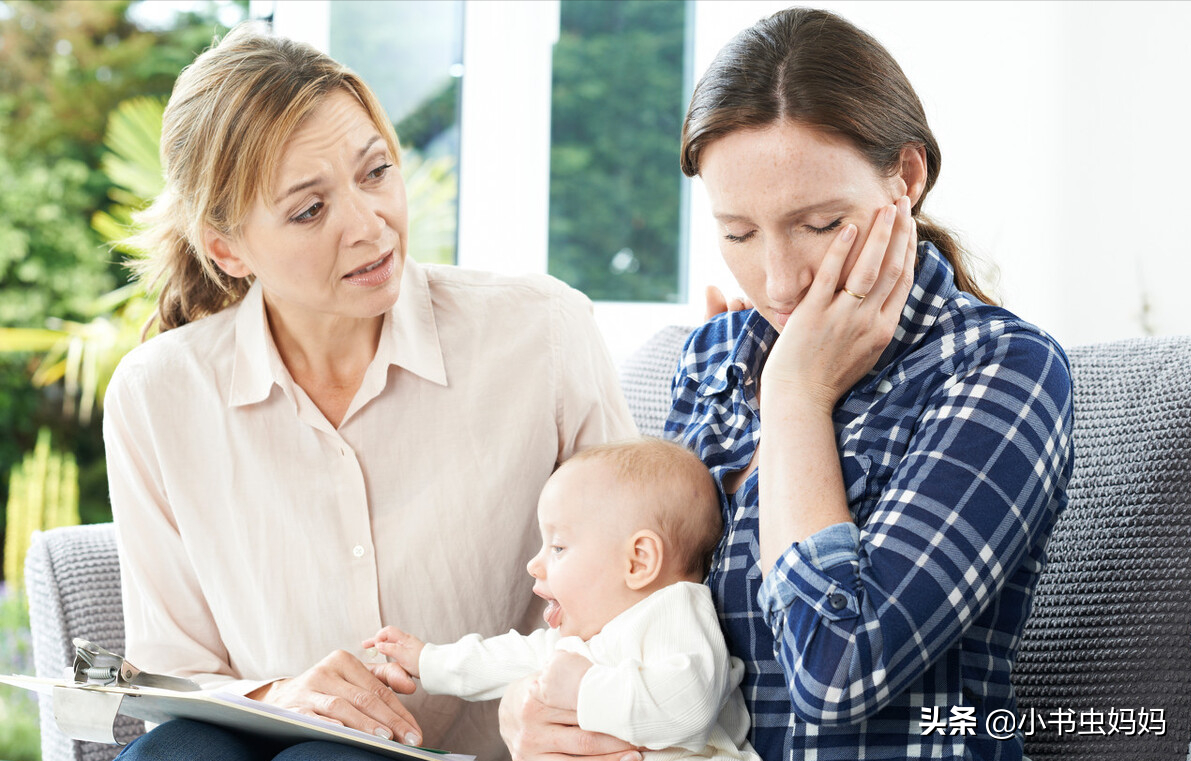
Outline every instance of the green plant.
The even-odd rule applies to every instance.
[[[41,761],[38,703],[35,694],[19,688],[0,685],[0,756],[9,761]],[[4,673],[33,674],[34,668],[28,610],[23,594],[9,586],[0,591],[0,671]]]
[[[73,454],[54,451],[51,445],[51,433],[43,427],[39,433],[36,447],[11,472],[6,518],[6,532],[4,552],[4,570],[8,588],[18,592],[23,588],[24,561],[33,532],[63,526],[78,525],[78,467]]]
[[[152,312],[152,304],[141,284],[134,282],[91,301],[82,310],[89,320],[49,319],[47,328],[0,328],[0,351],[40,353],[32,379],[35,386],[46,387],[62,381],[64,413],[86,424],[100,405],[110,377],[120,359],[140,341],[141,328]],[[165,103],[161,98],[139,97],[120,102],[109,116],[103,144],[109,149],[100,163],[112,186],[108,193],[114,205],[107,211],[94,212],[91,225],[111,247],[133,257],[141,254],[118,243],[128,235],[134,212],[148,204],[165,184],[158,151]]]
[[[559,36],[553,50],[549,210],[549,272],[596,300],[637,301],[680,301],[679,265],[682,185],[679,171],[679,135],[683,117],[684,30],[689,11],[689,3],[636,0],[608,3],[595,0],[570,0],[560,5]]]
[[[140,256],[141,252],[121,246],[118,242],[127,236],[132,226],[132,213],[146,206],[164,188],[164,174],[159,152],[165,101],[159,98],[139,97],[119,103],[109,116],[103,144],[108,149],[101,162],[102,170],[113,185],[108,194],[114,204],[109,211],[98,211],[91,218],[92,227],[115,249],[132,256]]]
[[[33,532],[61,526],[78,524],[78,468],[73,454],[53,451],[49,428],[39,430],[36,447],[11,472],[7,507],[4,555],[5,584],[0,594],[0,672],[31,674],[34,669],[27,603],[24,594],[24,561]],[[40,732],[37,703],[33,694],[22,689],[0,686],[0,756],[11,761],[40,761]]]
[[[455,171],[455,159],[451,156],[426,158],[414,150],[405,150],[402,157],[402,166],[406,189],[409,225],[409,255],[420,262],[452,264],[454,260],[457,219],[456,207],[457,189],[457,175]]]
[[[76,0],[0,0],[0,326],[45,329],[51,317],[83,324],[95,317],[93,300],[128,281],[128,273],[88,223],[97,209],[109,209],[110,180],[101,164],[106,149],[102,142],[108,118],[118,104],[140,95],[167,97],[180,70],[239,18],[248,16],[248,0],[195,2],[163,19],[146,23],[154,14],[138,10],[162,5],[122,0],[83,3]],[[8,497],[4,476],[34,443],[39,426],[50,425],[60,446],[72,448],[80,460],[83,514],[99,521],[109,518],[100,426],[81,424],[77,412],[88,407],[76,398],[63,410],[60,384],[46,390],[29,383],[29,375],[50,345],[43,339],[37,350],[0,356],[0,509]]]

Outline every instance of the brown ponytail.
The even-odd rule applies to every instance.
[[[921,195],[912,210],[918,226],[919,239],[933,243],[954,269],[956,286],[987,303],[995,303],[974,281],[967,263],[967,256],[955,235],[920,212],[941,168],[941,151],[927,123],[922,104],[896,61],[872,36],[830,12],[795,7],[777,13],[742,31],[720,51],[695,89],[682,129],[681,169],[688,176],[698,176],[702,151],[715,140],[740,129],[758,129],[786,118],[848,140],[885,177],[898,172],[903,146],[922,145],[927,157],[927,178]]]

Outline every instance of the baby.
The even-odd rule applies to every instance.
[[[747,740],[748,718],[739,688],[744,665],[728,654],[708,588],[703,583],[722,530],[719,502],[710,473],[696,456],[676,443],[646,438],[591,447],[568,460],[547,480],[537,507],[543,547],[527,564],[537,594],[547,602],[544,617],[550,628],[523,635],[515,631],[485,639],[473,633],[450,645],[430,644],[391,626],[364,643],[398,663],[431,694],[450,694],[470,700],[498,699],[510,682],[537,673],[540,698],[549,705],[576,711],[581,729],[613,735],[647,751],[649,761],[697,757],[759,761]]]

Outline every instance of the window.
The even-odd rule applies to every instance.
[[[457,247],[457,214],[464,5],[463,0],[338,0],[328,3],[270,3],[278,32],[316,45],[360,75],[375,92],[393,122],[405,153],[403,163],[411,219],[409,253],[421,262],[455,263]]]
[[[694,323],[701,314],[702,294],[690,294],[687,282],[704,282],[703,272],[688,273],[688,183],[678,168],[679,133],[691,85],[694,4],[686,0],[537,0],[533,2],[478,2],[419,0],[401,2],[255,0],[253,16],[272,15],[277,33],[312,43],[353,68],[379,93],[403,141],[431,157],[457,155],[457,241],[453,261],[462,266],[508,273],[549,272],[586,293],[596,304],[596,316],[616,361],[623,358],[654,331],[670,323]],[[412,212],[410,255],[421,261],[451,261],[427,258],[417,238],[427,221]]]
[[[682,215],[684,186],[679,169],[679,133],[684,113],[684,56],[687,4],[678,0],[624,0],[610,4],[601,0],[572,0],[561,4],[559,37],[554,47],[552,64],[548,271],[596,300],[675,303],[684,300]]]

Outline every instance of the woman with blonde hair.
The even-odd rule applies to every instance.
[[[681,169],[704,181],[724,259],[755,308],[722,314],[691,334],[679,362],[666,432],[698,452],[719,486],[726,529],[708,579],[730,651],[746,663],[742,690],[753,722],[748,738],[765,761],[820,759],[1021,759],[1023,734],[1001,738],[986,721],[1016,711],[1011,672],[1052,527],[1064,506],[1072,462],[1072,386],[1065,354],[1048,334],[992,303],[972,278],[955,237],[923,216],[922,206],[940,171],[941,153],[916,94],[899,66],[879,42],[844,19],[824,11],[792,7],[743,30],[719,52],[693,93],[682,132]],[[516,760],[578,752],[594,742],[549,719],[549,709],[521,692],[505,697],[504,727]]]
[[[149,254],[140,274],[159,295],[155,321],[160,332],[123,359],[107,391],[104,423],[111,497],[120,550],[128,657],[142,669],[188,677],[209,689],[235,693],[402,742],[450,748],[486,759],[504,756],[491,706],[411,693],[414,685],[399,668],[362,652],[360,642],[391,621],[446,641],[472,631],[495,634],[540,622],[540,609],[521,578],[538,542],[535,498],[556,465],[587,445],[635,434],[610,361],[583,295],[544,275],[512,278],[416,263],[407,253],[407,213],[397,137],[373,93],[349,70],[315,50],[245,23],[195,60],[179,77],[165,114],[161,145],[167,188],[144,215],[136,243]],[[127,759],[367,758],[373,756],[337,745],[304,744],[286,749],[261,739],[194,722],[170,721],[129,745]]]

